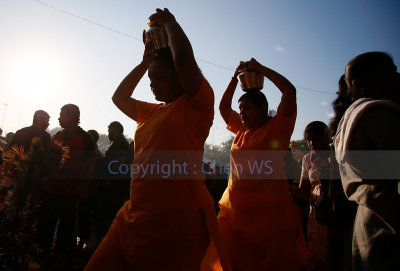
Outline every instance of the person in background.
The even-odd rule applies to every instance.
[[[220,209],[218,220],[225,245],[229,252],[229,257],[233,270],[298,270],[307,266],[306,247],[302,227],[300,211],[295,204],[288,191],[288,183],[284,164],[284,160],[294,127],[297,113],[296,96],[296,89],[287,79],[278,73],[262,65],[253,58],[249,61],[240,63],[235,72],[222,98],[219,106],[220,112],[230,131],[236,135],[231,148],[231,158],[229,183],[219,203]],[[240,113],[235,112],[231,107],[233,95],[237,85],[237,76],[241,70],[250,70],[259,72],[274,83],[283,94],[277,111],[277,115],[273,117],[268,116],[268,103],[264,94],[258,90],[252,90],[247,92],[239,98],[239,105]],[[258,172],[250,167],[256,163],[264,168]],[[271,159],[271,164],[265,164],[265,159]]]
[[[105,177],[103,181],[99,183],[98,193],[98,199],[96,202],[96,208],[97,232],[99,240],[103,238],[107,232],[118,211],[129,198],[131,176],[130,171],[124,169],[129,168],[133,160],[132,153],[128,142],[123,134],[124,129],[121,123],[114,121],[108,125],[108,137],[110,141],[110,144],[105,154]]]
[[[347,101],[341,111],[344,115],[336,114],[335,119],[339,121],[334,141],[335,155],[339,165],[340,174],[344,191],[348,199],[357,203],[358,207],[354,223],[352,253],[352,270],[400,270],[400,262],[398,258],[400,254],[400,185],[400,171],[398,156],[400,148],[399,132],[400,122],[400,75],[392,59],[388,54],[381,52],[367,52],[353,58],[346,66],[345,79],[347,86],[346,93],[339,93],[340,97]]]
[[[349,243],[352,222],[354,218],[354,214],[347,220],[346,213],[352,209],[351,203],[345,198],[338,174],[336,161],[330,147],[331,139],[331,133],[328,127],[324,122],[318,121],[313,121],[307,125],[304,132],[304,136],[311,151],[303,157],[302,170],[300,181],[299,188],[294,195],[307,200],[310,205],[310,209],[307,226],[307,240],[310,263],[310,270],[344,270],[345,263],[349,258],[349,252],[345,248]]]
[[[301,212],[302,221],[303,229],[303,233],[307,241],[307,224],[309,212],[309,204],[307,200],[300,198],[296,197],[296,193],[298,189],[301,172],[301,165],[294,157],[292,147],[295,144],[292,141],[287,151],[284,159],[287,176],[289,187],[289,191],[292,195],[293,199],[299,208]]]
[[[346,110],[351,104],[352,103],[351,99],[348,94],[347,89],[347,85],[344,73],[340,78],[338,84],[339,91],[336,94],[338,95],[336,99],[332,102],[332,107],[334,111],[334,116],[331,120],[329,124],[329,128],[331,132],[331,137],[333,138],[335,136],[338,126],[339,123]]]
[[[104,182],[105,176],[105,167],[104,156],[100,151],[97,143],[99,139],[99,133],[95,130],[88,130],[87,132],[91,137],[94,144],[94,154],[93,169],[88,191],[87,198],[78,198],[78,224],[77,235],[79,238],[78,247],[78,251],[87,252],[93,252],[100,239],[97,231],[95,231],[95,237],[91,235],[92,229],[97,230],[98,216],[99,211],[97,207],[97,202],[99,200],[99,187],[102,182]],[[104,202],[104,198],[100,200]]]
[[[5,139],[8,147],[9,145],[10,147],[10,143],[14,135],[14,132],[10,132],[8,133],[7,134]]]
[[[88,189],[92,171],[92,166],[94,155],[94,145],[91,136],[79,126],[80,118],[80,112],[79,107],[73,104],[66,104],[61,109],[59,120],[60,125],[63,129],[55,134],[52,140],[54,142],[58,142],[69,148],[69,157],[64,164],[49,181],[46,182],[44,190],[43,201],[40,211],[38,223],[38,243],[48,256],[53,249],[52,246],[58,220],[59,221],[54,251],[56,255],[61,257],[66,261],[62,264],[68,264],[76,248],[76,228],[77,200],[82,199],[87,197]]]
[[[48,113],[43,110],[38,110],[34,113],[32,125],[21,129],[17,131],[11,139],[10,144],[9,142],[9,147],[14,146],[23,147],[25,151],[29,151],[32,143],[33,138],[37,137],[41,140],[42,144],[46,145],[50,144],[51,140],[51,136],[46,130],[49,125],[49,121],[50,117]]]
[[[3,132],[3,131],[0,127],[0,166],[2,166],[4,161],[3,158],[3,146],[4,148],[3,144],[6,145],[5,141],[2,136],[1,136]],[[4,140],[4,142],[2,141]]]

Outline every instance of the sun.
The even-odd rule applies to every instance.
[[[32,55],[21,59],[21,60],[15,63],[12,80],[14,88],[23,98],[37,101],[40,100],[46,100],[54,95],[54,92],[57,86],[57,71],[53,62],[47,57],[39,55]]]

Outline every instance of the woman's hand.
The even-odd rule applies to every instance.
[[[245,63],[241,61],[239,65],[237,67],[234,73],[233,78],[237,79],[237,77],[244,69],[242,68],[242,64]]]
[[[250,59],[252,60],[245,62],[241,61],[237,69],[242,70],[240,71],[247,70],[256,71],[262,73],[262,71],[263,65],[262,65],[257,61],[253,58]]]
[[[145,46],[145,49],[143,55],[142,62],[143,66],[144,64],[147,68],[150,64],[151,60],[155,55],[155,51],[152,43],[151,40],[147,39],[145,30],[143,30],[143,34],[142,36],[143,42]]]
[[[176,20],[173,14],[169,12],[170,11],[166,8],[164,8],[164,10],[157,8],[156,11],[156,13],[152,14],[149,18],[150,21],[149,24],[150,27],[154,25],[161,26],[168,24],[168,23],[176,21]]]

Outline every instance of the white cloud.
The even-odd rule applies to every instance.
[[[327,118],[331,119],[332,118],[335,116],[334,112],[329,112],[327,113],[326,114]]]
[[[285,49],[283,47],[279,46],[275,46],[274,49],[276,52],[281,52],[279,53],[284,52],[285,52]]]
[[[327,106],[328,104],[328,102],[326,101],[322,101],[321,104],[323,106]]]

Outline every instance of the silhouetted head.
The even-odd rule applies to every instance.
[[[61,109],[59,120],[60,126],[63,128],[72,128],[78,126],[80,121],[80,112],[79,107],[73,104],[65,104]]]
[[[94,143],[97,143],[99,139],[99,135],[97,131],[95,130],[88,130],[87,133],[91,136]]]
[[[183,94],[184,92],[183,86],[182,86],[175,68],[173,57],[171,51],[169,47],[157,50],[157,53],[155,57],[153,57],[150,63],[148,71],[148,75],[150,80],[150,86],[156,100],[168,103],[172,101]]]
[[[244,93],[239,99],[238,102],[239,102],[240,116],[243,123],[247,128],[252,130],[260,128],[264,124],[268,121],[268,103],[266,98],[264,94],[260,91],[253,91],[255,90]]]
[[[6,134],[6,138],[5,138],[8,145],[10,143],[12,138],[14,135],[14,133],[12,132],[10,132]]]
[[[108,127],[108,137],[110,141],[112,141],[119,136],[123,135],[124,128],[123,127],[121,123],[117,121],[112,121]]]
[[[307,141],[308,147],[312,150],[329,150],[329,145],[331,136],[330,135],[330,131],[328,127],[324,122],[318,121],[313,121],[307,125],[304,131],[304,137]]]
[[[33,125],[34,125],[41,128],[41,129],[46,130],[49,125],[49,121],[50,117],[48,113],[43,110],[36,110],[33,117]]]
[[[353,102],[350,96],[345,78],[345,77],[344,73],[340,78],[338,84],[339,91],[337,92],[338,96],[332,103],[332,107],[334,111],[334,116],[331,121],[329,125],[331,131],[331,135],[334,136],[336,133],[339,122],[342,117],[347,109],[352,103]]]
[[[383,52],[368,52],[357,56],[350,61],[346,67],[346,80],[349,93],[353,101],[363,97],[367,97],[377,99],[388,99],[393,100],[399,103],[400,101],[400,76],[391,56]]]

